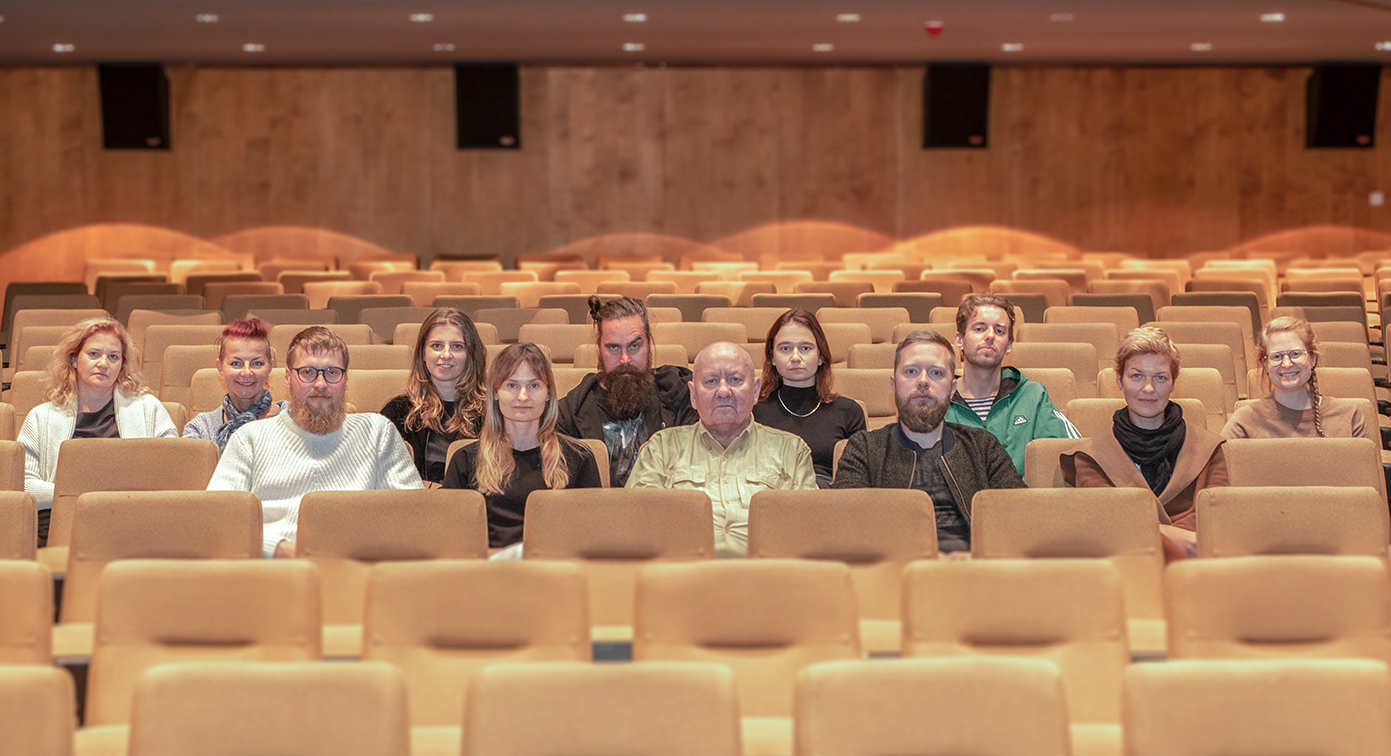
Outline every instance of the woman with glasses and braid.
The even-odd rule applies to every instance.
[[[1270,321],[1261,332],[1257,354],[1258,361],[1264,368],[1264,379],[1270,390],[1269,395],[1238,408],[1221,431],[1224,438],[1349,437],[1364,437],[1380,444],[1379,433],[1375,419],[1369,424],[1356,403],[1323,395],[1319,391],[1316,370],[1319,354],[1318,341],[1309,323],[1298,317],[1280,317]]]

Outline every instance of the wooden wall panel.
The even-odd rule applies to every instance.
[[[1367,192],[1391,187],[1391,78],[1384,84],[1377,148],[1368,152],[1303,149],[1305,68],[1003,67],[993,71],[990,150],[921,150],[921,68],[717,68],[529,67],[522,69],[522,151],[454,150],[453,70],[446,68],[168,68],[173,94],[172,151],[102,151],[94,68],[0,68],[0,252],[64,228],[107,222],[147,223],[206,238],[264,225],[324,227],[426,258],[443,253],[536,253],[597,236],[639,232],[708,242],[768,224],[815,220],[904,239],[962,225],[1000,225],[1041,234],[1084,248],[1169,254],[1227,247],[1293,228],[1334,224],[1391,233],[1391,209],[1367,207]],[[8,273],[42,279],[42,270]]]

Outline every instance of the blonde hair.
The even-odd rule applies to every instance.
[[[473,323],[466,314],[454,308],[438,308],[430,313],[420,327],[412,355],[411,368],[405,391],[411,407],[403,423],[409,430],[416,431],[427,427],[439,432],[472,437],[474,421],[486,412],[487,388],[485,384],[487,351]],[[465,345],[466,357],[465,368],[456,382],[458,398],[453,416],[442,421],[444,406],[424,362],[424,352],[431,330],[442,325],[453,325],[460,330]]]
[[[512,453],[511,440],[508,436],[497,397],[498,388],[522,366],[529,367],[547,386],[546,405],[541,417],[538,437],[541,453],[543,477],[549,489],[563,489],[568,481],[569,471],[561,446],[562,442],[572,443],[557,434],[558,402],[556,386],[551,366],[539,347],[530,343],[516,343],[505,348],[493,362],[488,373],[489,395],[486,418],[480,435],[478,459],[475,474],[479,492],[486,494],[500,494],[515,472],[515,464]]]
[[[117,320],[107,317],[98,317],[85,320],[72,327],[61,339],[55,351],[48,370],[47,387],[47,400],[58,406],[70,410],[75,404],[78,379],[75,362],[78,355],[88,339],[98,334],[108,333],[116,337],[122,344],[122,359],[115,386],[131,397],[145,392],[144,379],[137,366],[139,356],[126,330]]]
[[[1115,370],[1118,378],[1123,376],[1128,359],[1141,355],[1154,354],[1168,357],[1171,362],[1171,378],[1176,379],[1180,373],[1180,353],[1165,331],[1155,327],[1148,326],[1134,329],[1125,335],[1118,347],[1115,357]]]
[[[340,354],[345,373],[349,365],[349,354],[347,345],[340,336],[324,326],[310,326],[300,331],[291,341],[286,350],[286,368],[293,370],[296,356],[301,352],[322,356],[336,352]]]
[[[1313,328],[1305,319],[1289,316],[1283,316],[1270,320],[1261,331],[1257,346],[1257,361],[1262,365],[1262,380],[1268,392],[1273,388],[1267,368],[1267,360],[1269,356],[1268,342],[1272,336],[1278,333],[1289,332],[1295,333],[1301,340],[1310,355],[1311,361],[1310,377],[1307,385],[1314,414],[1315,428],[1318,437],[1328,436],[1323,428],[1320,405],[1322,397],[1317,385],[1316,365],[1319,355],[1319,344]]]

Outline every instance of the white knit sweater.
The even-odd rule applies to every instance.
[[[269,559],[281,540],[295,541],[300,498],[308,492],[343,490],[349,491],[422,488],[423,484],[406,447],[391,422],[377,413],[348,414],[339,430],[325,435],[311,434],[295,424],[288,411],[268,419],[248,423],[231,436],[207,489],[249,491],[260,498],[264,510],[263,553]]]

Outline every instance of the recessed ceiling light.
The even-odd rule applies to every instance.
[[[1067,12],[1062,12],[1060,13],[1054,13],[1050,15],[1050,21],[1057,22],[1070,22],[1074,20],[1074,14]]]
[[[246,43],[242,46],[243,52],[264,52],[265,48],[265,45],[260,43]]]
[[[623,21],[631,23],[642,23],[647,21],[647,15],[644,13],[628,13],[623,15]]]
[[[434,16],[430,13],[413,13],[409,15],[409,21],[420,23],[428,23],[434,21]]]
[[[1018,52],[1024,50],[1024,45],[1021,43],[1004,43],[1002,46],[1002,50],[1006,52]]]
[[[456,49],[454,43],[435,43],[432,48],[438,52],[454,51]]]
[[[1384,42],[1379,42],[1374,45],[1375,49],[1379,51],[1391,51],[1391,41],[1386,41]]]
[[[195,15],[196,21],[202,23],[217,23],[220,19],[218,15],[219,14],[205,13]]]
[[[830,52],[834,50],[834,44],[830,43],[817,43],[812,46],[813,52]]]
[[[1285,21],[1285,14],[1280,12],[1276,12],[1274,13],[1265,13],[1260,15],[1261,22],[1276,23]]]
[[[862,19],[859,13],[841,13],[837,15],[836,20],[839,22],[851,23],[858,22]]]
[[[1212,43],[1194,43],[1190,45],[1190,50],[1197,52],[1204,52],[1211,51],[1213,47]]]
[[[53,45],[53,51],[56,53],[72,53],[75,49],[75,45],[70,43],[57,43]]]
[[[645,51],[645,44],[638,42],[631,42],[629,43],[624,43],[623,47],[624,51],[633,52]]]

